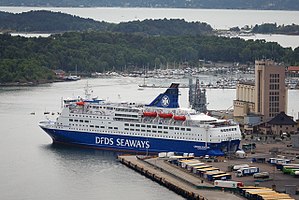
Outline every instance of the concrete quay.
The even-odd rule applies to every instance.
[[[145,159],[137,156],[129,155],[122,155],[118,156],[118,160],[123,164],[129,167],[164,186],[182,196],[187,199],[204,200],[221,200],[225,199],[236,200],[240,200],[244,199],[243,197],[234,195],[233,193],[216,190],[212,190],[213,187],[210,183],[203,181],[197,177],[194,176],[173,166],[166,163],[163,159],[153,158],[147,158]],[[197,189],[202,187],[207,188],[207,189]],[[208,189],[209,187],[212,189]]]

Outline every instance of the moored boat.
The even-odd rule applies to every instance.
[[[192,153],[196,156],[207,155],[225,155],[228,151],[233,152],[238,150],[241,137],[241,133],[238,125],[227,121],[218,119],[201,113],[197,113],[193,110],[181,109],[178,102],[178,84],[173,83],[165,92],[157,96],[150,104],[146,105],[131,103],[113,103],[91,98],[89,93],[88,98],[78,98],[65,101],[65,105],[60,115],[55,121],[42,121],[38,124],[52,139],[54,143],[59,143],[84,146],[93,148],[142,153],[152,153],[157,154],[161,152]]]

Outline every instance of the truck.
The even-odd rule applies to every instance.
[[[284,166],[282,170],[284,174],[290,174],[292,170],[293,171],[297,169],[298,170],[299,170],[299,166]]]
[[[228,181],[220,180],[216,180],[214,181],[214,185],[215,187],[228,188],[235,188],[244,186],[242,182],[236,181]]]
[[[291,160],[283,158],[269,158],[268,163],[275,165],[286,164],[290,163],[291,161]]]
[[[288,166],[298,166],[299,168],[299,164],[293,164],[289,163],[287,164],[276,164],[276,168],[280,170],[283,170],[283,167]]]
[[[238,177],[249,176],[259,172],[259,168],[257,167],[247,167],[245,168],[241,168],[236,171],[236,174]]]
[[[238,165],[234,165],[232,168],[233,171],[236,171],[242,168],[247,168],[250,166],[247,164],[240,164]]]

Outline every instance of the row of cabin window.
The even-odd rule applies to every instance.
[[[71,114],[68,115],[71,117],[82,117],[91,118],[104,119],[110,119],[108,117],[104,117],[92,116],[83,115],[79,115],[75,114],[77,115]]]
[[[111,107],[99,106],[101,107],[97,106],[92,106],[92,108],[96,109],[100,109],[98,108],[102,109],[113,110],[125,112],[139,112],[139,110],[137,109],[132,109],[118,108]]]
[[[168,131],[162,131],[164,132],[160,131],[152,130],[147,129],[149,130],[141,129],[134,129],[130,128],[129,130],[129,128],[125,128],[124,130],[129,131],[136,131],[140,132],[138,131],[144,132],[161,133],[168,134]],[[180,135],[184,135],[188,136],[187,135],[191,136],[195,136],[198,134],[192,134],[188,133],[190,134],[186,133],[187,134],[183,133],[176,133],[175,131],[175,134]],[[202,137],[202,134],[199,134],[197,135]],[[210,137],[212,137],[211,134]]]
[[[138,118],[138,115],[133,115],[125,114],[121,114],[115,113],[115,116],[120,117],[127,117]]]
[[[82,122],[88,123],[91,121],[87,120],[83,120],[73,119],[69,119],[69,122],[80,122],[84,123]]]
[[[163,131],[149,130],[140,129],[142,130],[138,129],[132,129],[126,128],[123,130],[130,131],[128,130],[132,131],[136,131],[147,132],[159,133],[163,133],[167,134],[169,132],[165,131],[161,132]]]
[[[134,127],[134,126],[139,127],[156,128],[161,129],[163,128],[164,129],[177,130],[186,131],[184,130],[191,131],[191,128],[184,128],[174,127],[162,126],[164,127],[160,126],[152,125],[136,124],[131,124],[125,123],[125,126],[129,126]]]
[[[221,129],[221,132],[225,132],[236,131],[238,129],[236,128],[231,128],[229,129]]]
[[[139,112],[139,110],[137,109],[133,109],[119,108],[115,108],[116,111],[127,112]]]
[[[106,127],[104,126],[90,125],[88,126],[87,124],[86,127],[95,128],[99,128],[103,129]],[[69,124],[71,127],[71,125],[76,126],[81,126],[85,127],[85,125],[77,124]],[[108,127],[108,129],[113,129],[118,130],[118,127]]]

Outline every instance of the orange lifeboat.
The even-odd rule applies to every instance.
[[[83,101],[79,101],[81,102],[76,102],[76,105],[81,106],[82,106],[86,103]]]
[[[157,116],[157,112],[143,112],[143,116],[146,117],[156,117]]]
[[[186,116],[182,115],[174,115],[173,119],[175,120],[184,121],[186,120]]]
[[[164,118],[172,118],[173,116],[173,114],[171,113],[159,113],[159,115],[158,113],[159,117]]]

